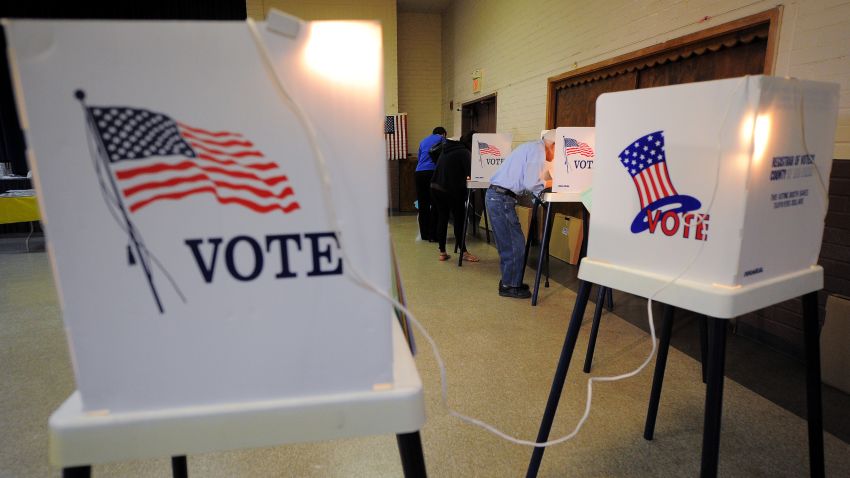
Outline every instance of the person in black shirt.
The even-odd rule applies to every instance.
[[[446,261],[449,257],[445,249],[449,214],[454,217],[454,230],[456,245],[460,245],[463,232],[463,226],[465,214],[465,202],[467,193],[466,182],[471,173],[471,150],[472,136],[476,131],[470,131],[462,136],[459,141],[448,140],[444,143],[430,184],[433,202],[437,210],[437,221],[436,238],[440,250],[439,261]],[[465,248],[461,251],[464,260],[471,262],[478,262],[479,258],[469,253]]]

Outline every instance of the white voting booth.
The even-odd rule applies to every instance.
[[[593,284],[632,293],[665,304],[658,349],[653,339],[653,353],[658,350],[644,433],[648,441],[653,437],[676,307],[701,314],[707,337],[703,360],[706,391],[700,476],[718,476],[727,319],[801,296],[806,362],[806,395],[809,461],[811,476],[824,476],[824,465],[817,291],[823,287],[823,270],[817,263],[827,204],[827,182],[830,174],[838,110],[839,85],[764,76],[747,77],[603,94],[596,102],[596,159],[593,166],[593,213],[587,254],[579,266],[579,289],[538,438],[547,439]],[[544,449],[537,448],[529,465],[529,476],[536,476]],[[613,378],[626,378],[639,370]]]
[[[491,177],[499,168],[504,161],[511,153],[512,139],[512,134],[508,133],[475,133],[472,138],[471,175],[471,182],[489,183]]]
[[[387,302],[342,274],[352,267],[385,292],[391,289],[385,181],[373,172],[384,166],[381,35],[377,22],[305,22],[273,12],[254,38],[250,24],[234,22],[9,21],[5,22],[19,108],[31,157],[79,390],[51,418],[51,462],[64,466],[132,458],[321,439],[360,434],[417,431],[424,421],[420,381]],[[309,124],[327,163],[322,169],[311,146]],[[329,210],[334,210],[342,236],[337,238]]]
[[[838,85],[762,76],[740,78],[606,94],[597,100],[596,155],[593,180],[593,216],[588,253],[579,270],[580,279],[648,297],[660,289],[656,300],[716,317],[733,317],[822,287],[822,269],[816,265],[822,236],[837,114]]]
[[[553,178],[552,193],[580,193],[591,186],[595,152],[594,148],[595,142],[593,127],[560,127],[555,129],[555,155],[553,169]]]

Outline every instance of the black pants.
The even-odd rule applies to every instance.
[[[432,169],[425,171],[416,171],[414,175],[417,197],[419,214],[418,215],[420,234],[421,239],[435,241],[436,223],[436,211],[432,204],[430,183],[434,172]]]
[[[453,216],[454,231],[455,237],[455,244],[460,245],[463,234],[463,228],[465,212],[465,199],[462,197],[453,197],[450,193],[434,189],[431,192],[437,214],[436,223],[437,228],[436,233],[436,239],[438,243],[440,252],[445,252],[449,213]],[[461,252],[466,252],[466,247]]]

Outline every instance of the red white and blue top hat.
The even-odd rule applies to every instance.
[[[631,233],[639,233],[647,230],[649,226],[647,216],[655,211],[681,213],[685,213],[701,208],[700,200],[690,196],[678,194],[670,178],[667,167],[663,131],[657,131],[636,139],[619,154],[620,162],[627,170],[633,179],[642,208],[633,221],[631,227]]]

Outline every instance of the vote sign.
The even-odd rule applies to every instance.
[[[274,63],[271,70],[245,22],[116,22],[12,20],[6,29],[16,80],[16,93],[33,165],[78,386],[86,410],[126,411],[298,397],[364,390],[392,381],[391,308],[384,300],[352,283],[343,273],[352,266],[378,286],[389,291],[388,231],[385,216],[387,196],[384,177],[374,174],[383,164],[380,28],[373,22],[322,22],[295,24],[288,37],[260,27],[262,42]],[[291,102],[281,95],[277,74],[317,131],[333,191],[326,195],[308,135]],[[321,40],[335,48],[321,50],[320,59],[346,65],[352,58],[334,58],[334,51],[357,55],[348,82],[311,66],[311,51]],[[341,237],[328,217],[331,207],[341,219]],[[329,35],[341,24],[347,28],[346,35]],[[353,54],[346,45],[358,43]]]
[[[591,186],[595,154],[594,146],[595,140],[593,127],[560,127],[555,129],[555,155],[553,167],[553,192],[562,192],[579,193]]]
[[[596,155],[593,178],[593,205],[588,258],[600,262],[672,279],[676,277],[708,285],[736,287],[803,271],[816,264],[822,238],[827,197],[826,187],[831,167],[838,109],[838,85],[763,76],[748,77],[605,94],[597,100]]]
[[[471,181],[489,182],[491,177],[498,169],[511,152],[512,138],[512,134],[508,133],[475,133],[472,138],[471,163]]]

